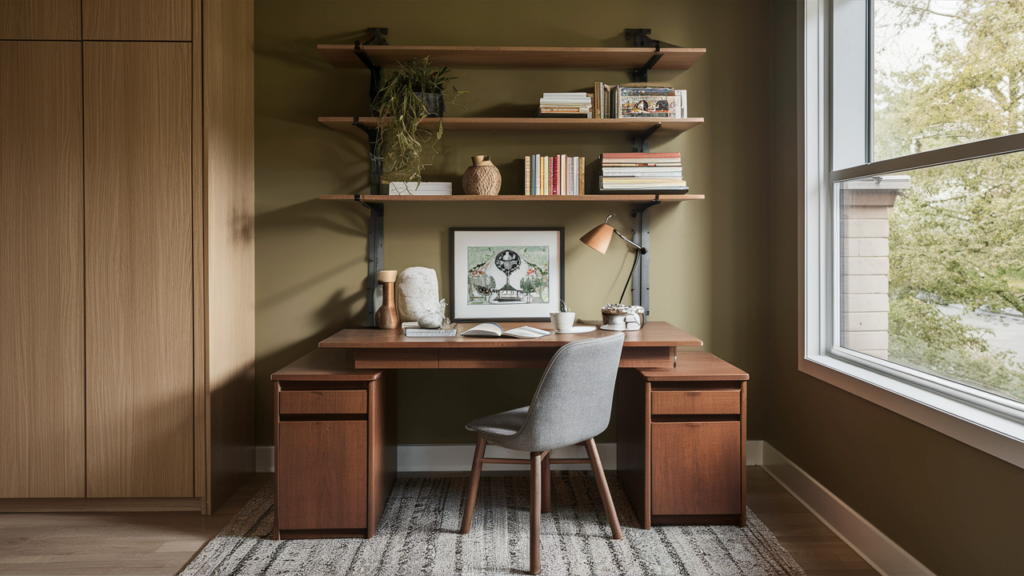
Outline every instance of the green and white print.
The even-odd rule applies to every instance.
[[[468,279],[467,305],[508,305],[545,304],[550,302],[549,274],[551,259],[549,246],[467,246]]]

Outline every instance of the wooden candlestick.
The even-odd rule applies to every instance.
[[[377,281],[382,284],[383,290],[383,298],[381,307],[375,312],[375,323],[378,328],[388,330],[398,329],[400,325],[395,299],[395,282],[397,278],[397,270],[385,270],[378,273]]]

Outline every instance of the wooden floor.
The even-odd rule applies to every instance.
[[[859,576],[877,575],[878,573],[759,466],[748,466],[748,506],[775,535],[779,542],[793,557],[808,575]]]
[[[148,513],[0,514],[0,574],[176,574],[237,512],[272,475],[262,474],[256,476],[212,516],[203,517],[196,513]],[[759,467],[748,467],[748,504],[809,575],[859,576],[877,574],[866,563]]]

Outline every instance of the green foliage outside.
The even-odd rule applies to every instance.
[[[889,358],[893,361],[959,380],[1024,402],[1024,367],[1012,353],[993,350],[983,337],[986,332],[963,324],[957,317],[944,315],[935,304],[960,304],[968,311],[1012,309],[1024,314],[1024,154],[1019,153],[912,171],[912,188],[903,192],[890,215],[890,271]],[[924,0],[876,1],[876,26],[890,26],[897,33],[928,25],[934,49],[913,66],[897,71],[875,71],[875,160],[1024,131],[1024,1],[969,1],[941,4]]]

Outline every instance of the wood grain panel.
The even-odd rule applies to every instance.
[[[610,118],[604,119],[582,118],[493,117],[485,118],[461,117],[445,117],[444,122],[444,131],[479,131],[492,132],[497,131],[564,132],[642,132],[654,128],[663,133],[680,133],[699,126],[704,123],[704,118]],[[338,131],[362,135],[365,139],[365,133],[354,123],[355,117],[318,117],[321,124]],[[436,119],[429,118],[419,121],[418,128],[435,131],[441,123]],[[371,129],[377,128],[381,122],[379,118],[371,117],[358,117],[360,124]]]
[[[397,372],[392,370],[386,372],[384,377],[369,383],[370,398],[368,419],[369,433],[368,467],[369,473],[368,515],[366,537],[371,538],[375,532],[391,492],[397,473]]]
[[[193,421],[191,145],[191,55],[188,43],[85,43],[85,78],[86,312],[88,497],[188,497],[194,495],[193,464]]]
[[[707,352],[699,351],[690,351],[684,348],[677,351],[675,366],[667,369],[645,369],[641,371],[646,378],[653,382],[663,382],[726,381],[736,382],[749,380],[749,376],[746,372],[734,366]]]
[[[320,196],[320,200],[349,201],[360,201],[372,204],[400,204],[426,202],[492,203],[523,202],[558,203],[563,204],[567,202],[648,202],[658,200],[662,202],[677,202],[697,200],[704,200],[705,196],[701,194],[643,193],[608,194],[595,192],[580,196],[556,195],[551,196],[515,194],[501,194],[493,196],[456,195],[446,196],[377,195],[326,194]]]
[[[741,445],[741,424],[738,420],[717,422],[656,422],[651,424],[651,514],[656,515],[715,515],[740,514],[742,463],[740,459]]]
[[[280,392],[280,414],[366,414],[368,401],[366,390],[326,390],[286,391]]]
[[[367,524],[367,420],[347,421],[281,422],[279,426],[279,468],[276,475],[279,483],[277,514],[280,530],[343,529],[365,528]]]
[[[81,44],[61,42],[0,42],[0,271],[0,322],[5,334],[0,340],[0,363],[6,374],[0,393],[0,498],[30,497],[85,497],[84,390],[84,303],[82,255],[83,245]]]
[[[1,0],[0,5],[0,40],[81,40],[81,11],[80,0]]]
[[[66,513],[103,512],[107,513],[120,512],[195,512],[201,510],[202,503],[200,498],[60,498],[20,499],[16,498],[0,500],[0,513]]]
[[[649,408],[650,384],[642,378],[635,369],[619,369],[616,386],[617,450],[617,469],[616,473],[642,528],[650,529],[649,482]]]
[[[652,415],[700,415],[741,414],[741,395],[739,389],[729,390],[652,391],[651,410]]]
[[[205,0],[203,4],[203,76],[206,159],[205,187],[206,205],[207,344],[210,436],[207,464],[209,468],[210,502],[214,510],[255,473],[254,429],[255,375],[254,177],[253,8],[252,0]]]
[[[83,31],[85,40],[188,41],[192,39],[192,0],[82,0]]]
[[[369,349],[359,349],[354,352],[355,360],[355,368],[360,369],[388,369],[411,368],[439,368],[439,350],[419,349],[381,349],[377,350]]]
[[[362,49],[375,64],[382,66],[396,66],[398,62],[412,58],[421,59],[428,56],[437,66],[462,67],[509,68],[557,68],[629,70],[643,67],[655,53],[655,48],[621,47],[586,47],[432,46],[364,45]],[[689,68],[707,52],[705,48],[689,48],[661,47],[660,51],[661,57],[652,69],[657,70],[684,70]],[[334,66],[340,68],[363,67],[352,45],[318,45],[316,49]]]

